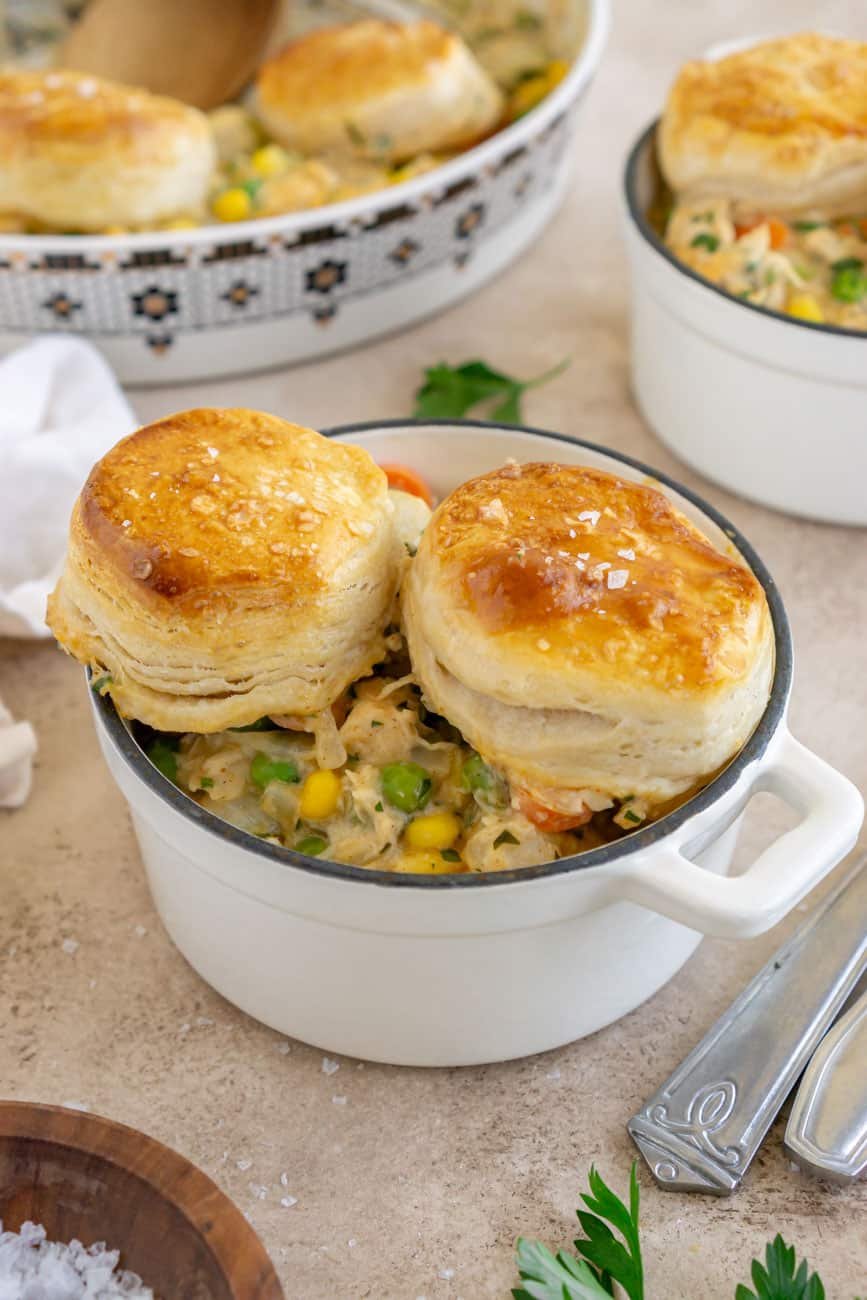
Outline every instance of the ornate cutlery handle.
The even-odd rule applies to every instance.
[[[793,1103],[785,1135],[785,1146],[792,1159],[803,1169],[824,1178],[843,1183],[851,1182],[867,1173],[867,995],[866,991],[825,1036],[807,1068]]]
[[[863,857],[762,970],[667,1081],[628,1124],[628,1129],[661,1188],[727,1195],[737,1188],[777,1112],[867,964],[867,873]]]

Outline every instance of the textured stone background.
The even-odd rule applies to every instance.
[[[80,1103],[160,1137],[203,1166],[249,1215],[275,1260],[290,1300],[471,1300],[507,1296],[514,1279],[511,1252],[518,1231],[566,1245],[573,1235],[573,1210],[591,1161],[622,1188],[633,1152],[623,1126],[628,1116],[696,1041],[801,917],[745,944],[707,941],[679,976],[648,1005],[588,1040],[532,1061],[476,1069],[426,1072],[341,1062],[336,1074],[324,1074],[322,1053],[279,1037],[233,1010],[196,977],[166,939],[152,908],[124,805],[98,755],[79,672],[50,645],[0,645],[0,694],[38,729],[41,745],[34,795],[26,808],[0,820],[0,1096]],[[617,0],[614,30],[602,73],[585,103],[572,196],[535,249],[475,299],[402,336],[316,366],[241,380],[132,394],[142,420],[198,404],[256,405],[312,426],[407,413],[423,365],[479,355],[508,370],[531,376],[568,354],[573,366],[556,383],[531,395],[525,414],[533,423],[584,435],[634,454],[696,485],[746,532],[774,571],[788,605],[799,655],[791,716],[794,733],[867,789],[867,694],[863,647],[867,625],[867,550],[863,533],[798,522],[745,503],[697,480],[655,441],[630,403],[627,370],[628,275],[618,229],[619,163],[635,133],[651,118],[678,63],[713,42],[757,31],[794,30],[819,21],[810,0]],[[867,1287],[867,1187],[829,1191],[790,1170],[776,1126],[739,1196],[729,1200],[678,1197],[644,1186],[644,1236],[652,1300],[730,1300],[753,1255],[778,1229],[797,1242],[824,1277],[829,1300],[846,1300]],[[772,805],[751,817],[742,848],[744,858],[783,822]],[[843,0],[825,0],[820,25],[850,30],[855,10]]]

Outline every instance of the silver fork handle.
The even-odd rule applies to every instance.
[[[807,1068],[793,1103],[784,1139],[788,1154],[803,1170],[837,1182],[849,1183],[867,1174],[867,995],[866,991],[826,1035]]]

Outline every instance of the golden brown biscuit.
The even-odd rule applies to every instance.
[[[562,795],[577,792],[589,807],[636,794],[652,806],[670,800],[719,768],[743,745],[765,708],[772,674],[774,640],[763,588],[738,559],[719,553],[660,491],[595,469],[551,464],[509,465],[460,486],[441,504],[425,532],[403,590],[402,606],[413,667],[430,707],[445,715],[487,760],[504,769],[518,786],[561,793],[548,803],[566,808]]]
[[[760,44],[716,61],[695,61],[684,66],[670,91],[657,138],[662,169],[669,186],[683,197],[727,197],[778,213],[820,209],[830,215],[867,202],[867,43],[808,32]]]
[[[403,550],[395,535],[386,478],[367,453],[267,414],[245,410],[206,409],[183,412],[145,427],[118,443],[93,469],[73,511],[66,568],[49,602],[48,623],[58,640],[76,659],[111,673],[111,694],[121,713],[163,730],[209,732],[245,725],[268,713],[310,716],[326,713],[345,687],[383,656],[383,630],[392,608]]]
[[[495,127],[503,110],[502,94],[460,38],[428,20],[403,24],[371,18],[342,25],[316,29],[290,43],[263,66],[256,82],[255,109],[268,131],[285,146],[309,154],[337,151],[349,152],[380,161],[400,162],[423,152],[457,149],[470,145]]]
[[[216,156],[208,119],[198,111],[171,99],[75,72],[8,69],[0,71],[0,211],[15,212],[60,230],[98,231],[110,226],[141,226],[202,208]]]

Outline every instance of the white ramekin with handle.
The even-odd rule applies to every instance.
[[[648,423],[677,456],[707,477],[741,495],[787,512],[837,524],[867,524],[867,334],[800,320],[736,299],[678,262],[646,217],[657,181],[654,123],[641,135],[627,159],[624,182],[624,221],[632,278],[632,381],[635,398]]]
[[[192,966],[227,999],[276,1029],[327,1050],[397,1064],[444,1066],[488,1062],[539,1052],[586,1035],[632,1010],[675,974],[706,934],[735,938],[756,935],[776,923],[849,851],[864,815],[860,795],[848,781],[792,738],[785,723],[793,663],[788,625],[776,585],[749,545],[709,504],[636,462],[591,444],[539,431],[471,423],[394,424],[335,429],[333,436],[364,445],[378,460],[407,463],[422,472],[441,496],[467,478],[514,458],[591,464],[637,480],[653,479],[720,547],[739,552],[766,590],[775,628],[776,664],[771,697],[762,720],[742,752],[702,792],[665,818],[611,845],[540,867],[494,875],[401,876],[329,863],[269,845],[219,820],[173,786],[150,764],[108,698],[92,697],[97,730],[107,762],[129,806],[156,905],[171,937]],[[800,823],[767,848],[744,874],[728,880],[740,817],[751,797],[762,790],[775,792],[799,813]]]

